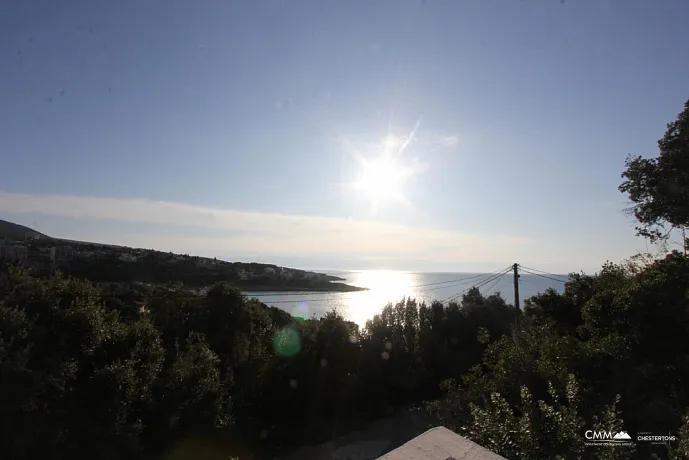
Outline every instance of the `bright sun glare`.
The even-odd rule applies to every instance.
[[[362,177],[357,183],[358,188],[369,194],[373,200],[381,200],[391,198],[398,198],[402,196],[402,188],[406,174],[405,169],[396,164],[393,158],[388,155],[372,161],[363,161],[363,165]]]
[[[384,201],[393,200],[406,205],[411,204],[404,194],[408,179],[421,172],[421,166],[418,161],[410,162],[410,158],[405,158],[405,150],[415,139],[416,132],[420,124],[420,119],[407,136],[398,136],[390,133],[375,143],[356,146],[347,139],[343,139],[342,146],[346,153],[355,161],[359,168],[359,174],[355,181],[344,183],[349,189],[364,193],[370,200],[372,213],[375,214],[380,204]]]
[[[369,159],[362,156],[356,157],[361,168],[359,179],[353,184],[355,189],[367,194],[371,203],[374,214],[381,202],[392,199],[402,203],[409,204],[404,195],[404,188],[406,180],[414,173],[413,169],[401,163],[400,156],[409,142],[389,133],[381,140],[375,153]],[[411,132],[410,137],[415,133]]]

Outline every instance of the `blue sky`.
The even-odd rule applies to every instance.
[[[617,261],[647,247],[634,234],[633,223],[620,212],[626,200],[617,190],[626,154],[657,155],[656,143],[688,97],[689,3],[683,0],[648,0],[336,1],[192,1],[8,0],[0,15],[0,218],[32,226],[53,236],[311,268],[351,269],[366,268],[442,271],[493,270],[514,262],[559,272],[595,269],[608,259]],[[393,146],[396,166],[413,172],[399,187],[405,200],[385,199],[373,207],[373,192],[350,187],[366,170],[355,158],[373,161]]]

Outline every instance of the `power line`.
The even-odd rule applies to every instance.
[[[445,289],[453,287],[461,286],[469,284],[466,280],[465,281],[459,282],[451,285],[443,286],[436,287],[428,289],[423,289],[419,291],[421,292],[427,292],[436,290],[441,289]],[[490,274],[482,274],[481,276],[483,277],[490,276]],[[472,280],[476,278],[477,277],[472,277],[471,276]],[[474,282],[470,280],[469,282]]]
[[[468,288],[464,289],[458,293],[445,299],[443,302],[447,302],[454,301],[462,295],[467,292],[474,287],[479,288],[494,280],[498,279],[509,271],[512,267],[508,267],[498,272],[491,274],[488,278],[477,284]]]
[[[506,273],[509,269],[509,267],[497,272],[490,274],[482,274],[477,276],[473,276],[450,281],[451,282],[457,282],[454,285],[437,287],[420,291],[423,293],[443,288],[454,287],[461,285],[467,285],[466,281],[475,279],[479,277],[489,277],[475,286],[480,287]],[[307,292],[303,293],[290,293],[262,295],[259,292],[258,296],[262,297],[288,295],[323,294],[352,294],[352,292],[342,293],[318,293]],[[263,302],[269,305],[291,303],[297,303],[303,300],[299,299],[296,299],[294,300],[283,300],[269,301]],[[338,299],[329,298],[309,299],[309,302],[324,302]],[[428,283],[428,284],[418,286],[434,286],[441,283]],[[460,295],[469,290],[472,286],[461,291],[456,295]],[[367,291],[358,291],[362,293]]]
[[[467,283],[465,278],[463,282],[459,282],[455,284],[447,286],[437,286],[433,288],[422,290],[418,293],[424,293],[440,289],[444,289],[466,285]],[[302,301],[302,299],[297,299],[293,300],[283,300],[271,301],[269,300],[263,303],[272,305],[273,304],[296,303]],[[312,298],[307,301],[311,302],[323,302],[333,300],[337,300],[337,298],[329,297],[325,298],[320,298],[314,299]],[[278,292],[274,294],[263,295],[259,294],[257,295],[262,298],[264,297],[281,296]],[[289,296],[300,295],[300,293],[285,293],[281,295]],[[322,294],[353,294],[353,292],[339,293],[336,292],[332,293],[319,293]],[[320,294],[318,293],[305,292],[304,295],[309,294]],[[490,276],[492,274],[482,274],[481,277]],[[434,285],[438,283],[429,283],[429,285]],[[477,277],[471,276],[472,280]],[[492,280],[492,277],[486,281]],[[367,291],[358,291],[362,293]]]
[[[488,283],[497,279],[498,279],[509,271],[509,267],[501,272],[498,273],[475,285],[465,289],[445,300],[446,301],[454,301],[474,287],[479,288],[479,289]]]
[[[544,275],[556,276],[561,277],[568,278],[568,276],[566,275],[560,275],[551,273],[537,269],[532,268],[524,266],[520,264],[519,267],[524,270],[528,270],[543,274]]]
[[[479,274],[467,277],[447,281],[431,283],[423,284],[412,286],[410,286],[410,288],[414,288],[444,284],[452,283],[460,281],[464,281],[478,278],[486,276],[486,273],[481,273],[483,274]]]
[[[405,289],[414,289],[424,287],[433,286],[448,285],[432,289],[422,290],[422,292],[463,285],[465,281],[471,280],[487,276],[484,272],[483,274],[479,274],[445,281],[421,284],[409,286]],[[306,291],[304,292],[292,292],[257,294],[263,297],[303,296],[306,296],[336,294],[352,294],[356,292],[366,292],[364,291],[335,292],[331,291]]]
[[[516,263],[502,270],[489,274],[479,274],[452,280],[421,284],[410,286],[406,289],[424,288],[425,287],[436,286],[429,289],[422,289],[421,293],[462,285],[466,285],[468,281],[474,280],[479,278],[488,277],[472,286],[468,287],[440,302],[444,303],[456,301],[460,297],[474,287],[478,289],[490,283],[490,286],[486,290],[486,295],[490,295],[490,291],[498,285],[502,281],[502,277],[511,270],[514,270],[515,278],[515,305],[517,309],[516,328],[519,328],[518,324],[520,307],[517,303],[518,295],[518,287],[520,283],[524,282],[516,272],[520,268],[525,273],[561,283],[567,283],[567,280],[555,278],[554,276],[565,276],[552,274],[541,270],[522,266]],[[261,297],[278,296],[296,296],[338,294],[339,300],[348,300],[346,297],[342,299],[342,294],[353,294],[354,292],[339,293],[335,292],[295,292],[291,293],[277,293],[261,295]],[[293,300],[281,300],[265,302],[269,305],[282,304],[293,304],[303,301],[300,299]],[[314,303],[335,300],[330,296],[313,299],[308,300]]]
[[[564,280],[555,278],[541,274],[537,273],[527,270],[523,267],[519,266],[521,267],[523,272],[528,273],[532,275],[538,276],[543,278],[562,283],[567,283],[567,280]]]
[[[486,295],[490,295],[491,293],[490,291],[497,288],[495,287],[500,283],[504,281],[504,278],[502,278],[506,273],[497,278],[495,282],[494,282],[487,288],[486,289]]]
[[[494,281],[488,289],[490,289],[495,286],[500,279],[512,268],[510,267],[509,267],[504,270],[496,275],[495,277],[490,280],[486,280],[482,283],[478,285],[477,286],[477,287],[481,287],[494,280]]]
[[[486,275],[484,275],[489,277],[485,279],[479,283],[466,288],[442,301],[444,302],[453,301],[460,297],[463,294],[467,292],[474,287],[480,287],[484,285],[489,282],[490,282],[507,272],[508,268],[501,270],[501,271]]]
[[[407,289],[412,289],[422,287],[436,286],[429,289],[421,289],[421,293],[465,285],[469,281],[481,278],[486,278],[476,284],[466,288],[442,301],[443,302],[454,301],[474,287],[479,288],[491,283],[487,290],[493,289],[500,281],[500,279],[513,267],[508,267],[502,270],[488,274],[481,274],[445,281],[421,284],[409,286]],[[288,292],[286,293],[274,293],[262,294],[258,293],[258,297],[291,296],[300,296],[302,297],[316,295],[326,296],[331,295],[338,295],[339,299],[342,294],[352,295],[356,292],[347,292],[343,293],[335,292]],[[523,272],[546,279],[566,284],[566,280],[558,279],[548,275],[553,274],[536,269],[526,267],[519,265]],[[267,304],[274,304],[297,303],[302,299],[286,300],[268,301]],[[337,300],[330,297],[315,299],[309,299],[309,302],[324,302],[332,300]],[[520,279],[520,283],[526,280]]]

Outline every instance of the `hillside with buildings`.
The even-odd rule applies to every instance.
[[[28,227],[7,221],[0,219],[0,238],[4,237],[8,238],[21,240],[40,239],[51,239],[46,235],[41,233]]]
[[[346,292],[366,289],[340,283],[343,279],[330,275],[260,263],[229,262],[221,260],[153,250],[75,241],[54,238],[10,222],[0,220],[0,260],[19,262],[40,274],[48,274],[58,269],[65,274],[94,282],[127,283],[137,282],[151,284],[181,283],[191,287],[202,288],[218,282],[227,282],[233,286],[246,291],[305,291]]]

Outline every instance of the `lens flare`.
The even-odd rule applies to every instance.
[[[298,321],[302,321],[306,320],[309,316],[309,308],[307,302],[301,302],[292,308],[291,315]]]
[[[274,351],[277,355],[290,358],[295,356],[301,351],[301,338],[299,332],[289,326],[277,331],[273,338],[273,347]]]

